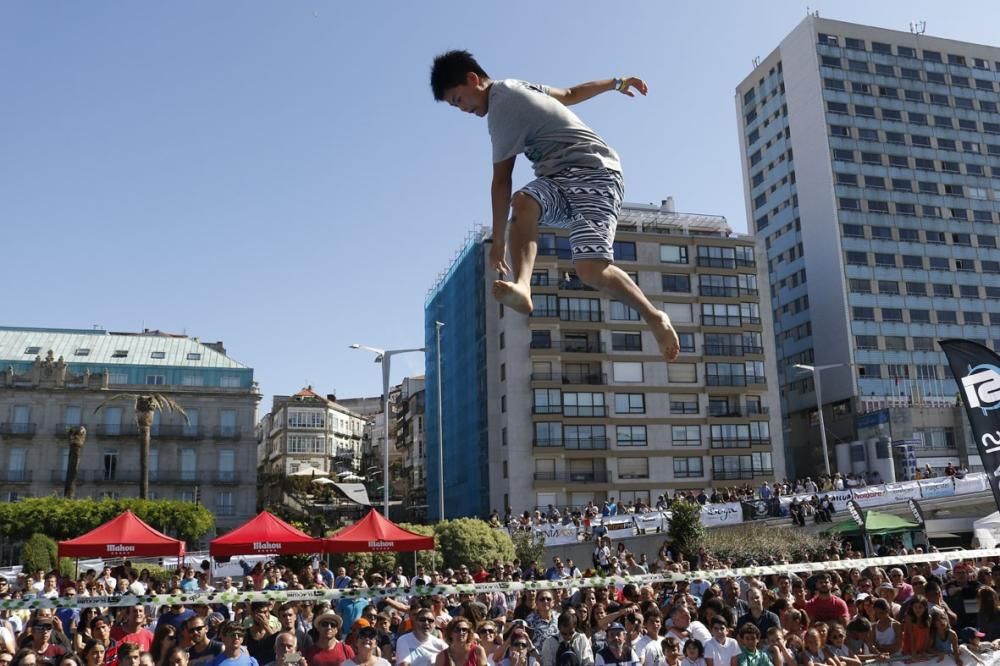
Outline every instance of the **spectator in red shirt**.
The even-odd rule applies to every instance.
[[[837,622],[845,627],[849,619],[849,612],[846,602],[832,593],[832,581],[828,574],[823,573],[816,578],[816,592],[812,598],[805,602],[804,609],[812,621]]]
[[[129,610],[129,614],[124,624],[117,624],[112,628],[111,637],[119,643],[134,643],[140,646],[142,652],[149,652],[152,644],[153,633],[145,627],[146,623],[145,610],[144,605],[136,605]]]

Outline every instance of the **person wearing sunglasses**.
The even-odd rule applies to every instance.
[[[357,648],[355,657],[344,662],[343,666],[390,666],[390,663],[379,655],[378,644],[378,632],[373,626],[362,626],[357,633]]]
[[[346,661],[354,658],[355,654],[351,647],[338,639],[342,624],[342,618],[332,611],[328,610],[315,616],[313,622],[318,636],[312,647],[303,652],[309,666],[340,666]]]
[[[187,648],[190,666],[207,666],[212,663],[217,656],[224,651],[225,647],[223,643],[216,640],[212,640],[209,636],[208,625],[203,617],[195,616],[185,622],[183,630],[190,644]]]
[[[251,656],[244,646],[245,634],[246,630],[237,622],[227,622],[223,627],[221,633],[224,649],[211,662],[210,666],[259,666],[257,660]]]
[[[487,658],[484,648],[477,644],[473,626],[467,618],[457,617],[448,624],[445,631],[448,646],[447,650],[443,651],[436,656],[435,666],[487,666]]]
[[[433,634],[436,614],[429,608],[420,607],[414,617],[412,632],[404,634],[398,638],[396,648],[396,666],[430,666],[435,663],[437,656],[448,648],[448,644]]]
[[[31,648],[40,658],[52,661],[57,661],[68,651],[54,642],[54,622],[49,609],[39,609],[33,622],[29,623],[28,628],[30,638],[26,646]]]

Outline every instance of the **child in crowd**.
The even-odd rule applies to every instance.
[[[691,638],[687,640],[684,645],[684,658],[681,663],[682,666],[706,666],[704,645],[699,640]]]

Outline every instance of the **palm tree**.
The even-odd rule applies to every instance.
[[[87,429],[82,425],[75,425],[67,428],[67,435],[70,448],[64,488],[64,497],[69,498],[75,497],[77,476],[78,478],[79,465],[87,436]]]
[[[114,401],[123,400],[129,400],[134,402],[134,410],[138,432],[138,438],[140,446],[140,476],[139,497],[145,500],[148,496],[149,456],[152,424],[156,412],[175,412],[181,415],[188,424],[188,417],[182,407],[173,399],[162,394],[147,394],[121,393],[108,398],[95,409],[95,413]]]

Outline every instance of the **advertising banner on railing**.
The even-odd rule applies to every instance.
[[[892,500],[889,496],[884,485],[870,486],[862,488],[855,488],[852,492],[852,498],[860,507],[865,508],[880,506],[891,502]]]
[[[990,484],[987,478],[986,474],[980,473],[975,474],[967,474],[962,478],[954,477],[955,494],[960,495],[985,491],[990,489]]]
[[[544,536],[546,545],[560,545],[576,543],[578,540],[578,529],[574,524],[564,525],[551,524],[551,525],[536,526],[534,529],[536,536]]]
[[[910,499],[921,499],[919,484],[915,481],[906,481],[906,482],[887,484],[885,485],[887,497],[889,498],[887,503],[904,503]]]
[[[918,482],[920,487],[921,497],[925,499],[955,496],[955,486],[952,477],[946,477],[927,479]]]
[[[701,523],[707,527],[742,523],[743,517],[742,506],[740,502],[728,502],[730,503],[707,504],[702,507],[701,516]]]
[[[605,518],[603,524],[606,530],[605,535],[614,539],[612,540],[634,536],[634,522],[631,516],[625,518]]]
[[[635,527],[648,533],[653,533],[658,531],[665,532],[669,530],[669,521],[666,516],[661,512],[654,512],[656,513],[639,514],[635,516]]]

